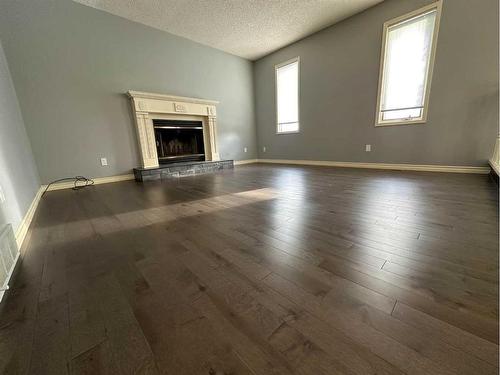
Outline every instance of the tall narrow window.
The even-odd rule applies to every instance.
[[[277,113],[277,133],[291,133],[299,131],[299,57],[276,66],[276,91]]]
[[[415,123],[422,123],[426,121],[430,88],[441,6],[440,1],[385,23],[383,36],[381,66],[377,110],[376,126]]]

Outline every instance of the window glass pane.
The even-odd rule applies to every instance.
[[[425,93],[428,67],[430,62],[433,35],[436,17],[436,10],[389,27],[387,31],[381,103],[382,120],[403,119],[414,117],[421,117]],[[394,109],[398,111],[390,111]]]
[[[278,124],[283,124],[282,129],[292,129],[294,130],[282,130],[285,131],[298,131],[298,75],[299,63],[296,61],[277,69],[277,120]],[[278,132],[280,132],[280,126],[278,126]]]

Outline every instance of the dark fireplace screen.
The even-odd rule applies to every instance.
[[[201,121],[169,120],[164,120],[154,119],[153,122],[159,163],[169,163],[181,161],[201,161],[205,160],[203,136],[203,125]]]

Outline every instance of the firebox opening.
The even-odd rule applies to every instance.
[[[205,161],[205,156],[203,134],[203,125],[202,121],[170,120],[153,119],[153,123],[158,157],[159,163],[163,164],[182,161]]]

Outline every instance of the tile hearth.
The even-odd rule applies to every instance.
[[[167,164],[163,164],[157,167],[151,168],[135,168],[134,171],[135,180],[140,182],[156,180],[186,176],[190,175],[214,172],[220,170],[234,168],[234,160],[223,160],[221,161],[201,161],[183,162]]]

